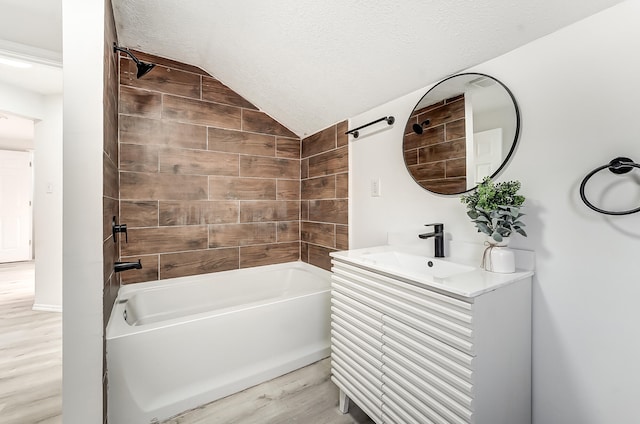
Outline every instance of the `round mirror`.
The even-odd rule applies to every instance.
[[[432,192],[440,194],[458,194],[471,190],[487,176],[494,177],[506,164],[515,148],[520,129],[520,114],[514,97],[507,87],[499,81],[487,75],[476,73],[466,73],[450,77],[437,84],[423,96],[414,109],[405,128],[403,142],[403,153],[406,166],[410,174],[419,185]]]

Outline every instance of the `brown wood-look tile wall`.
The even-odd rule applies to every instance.
[[[124,284],[300,260],[300,166],[301,140],[293,133],[220,82],[198,68],[139,52],[133,52],[142,60],[156,64],[155,68],[141,79],[135,78],[135,64],[125,55],[120,56],[119,131],[120,221],[128,225],[129,244],[120,243],[121,261],[142,261],[143,269],[120,273]],[[328,169],[341,157],[317,158],[313,169]]]
[[[300,228],[302,244],[301,253],[302,260],[319,267],[329,270],[331,266],[329,252],[348,249],[348,136],[344,134],[347,130],[347,122],[345,121],[310,136],[302,140],[301,183],[301,217]]]
[[[425,188],[441,192],[461,192],[466,190],[466,172],[465,115],[464,96],[460,95],[426,107],[414,112],[405,129],[404,146],[404,158],[410,172],[416,181]],[[427,125],[423,126],[424,132],[418,136],[412,129],[412,124],[424,122],[427,118],[431,122]]]

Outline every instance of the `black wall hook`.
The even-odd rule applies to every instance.
[[[128,243],[127,225],[126,224],[122,224],[118,225],[116,222],[116,216],[113,216],[112,223],[112,232],[114,243],[118,242],[117,241],[117,233],[124,233],[125,235],[125,242]]]

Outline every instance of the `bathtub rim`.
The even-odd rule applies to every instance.
[[[110,340],[133,335],[148,331],[153,331],[159,328],[178,325],[188,322],[205,319],[242,310],[258,307],[266,303],[282,301],[304,297],[331,291],[331,272],[302,261],[293,261],[283,263],[244,268],[197,275],[185,276],[139,283],[133,283],[120,287],[117,297],[111,310],[105,332],[105,339]],[[247,275],[259,275],[266,271],[288,270],[292,268],[300,269],[326,281],[326,288],[320,290],[308,291],[293,295],[277,297],[270,299],[266,302],[262,300],[220,309],[213,311],[208,311],[170,319],[156,323],[138,326],[132,326],[125,322],[122,316],[128,299],[141,292],[153,290],[157,290],[182,284],[194,284],[214,278],[219,279],[235,273],[241,272]]]

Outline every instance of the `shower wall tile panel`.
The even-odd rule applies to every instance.
[[[119,109],[119,113],[123,114],[143,116],[151,118],[160,118],[162,113],[162,94],[160,93],[140,90],[130,87],[120,86]]]
[[[300,240],[300,220],[291,221],[290,222],[282,221],[277,223],[277,242],[292,242]]]
[[[301,194],[303,200],[314,199],[327,199],[336,198],[336,175],[307,179],[302,182],[302,190]]]
[[[308,172],[310,178],[321,176],[348,172],[348,147],[345,146],[340,148],[313,156],[309,158],[309,168]]]
[[[277,228],[275,222],[268,222],[264,223],[253,223],[233,224],[213,225],[209,226],[209,248],[240,246],[275,243],[277,240]]]
[[[348,225],[348,199],[333,199],[331,200],[311,200],[309,203],[309,220],[317,222],[325,222]]]
[[[201,76],[196,74],[166,67],[158,64],[153,70],[140,79],[136,78],[137,68],[133,61],[128,60],[124,62],[127,66],[122,67],[120,73],[120,82],[121,86],[133,86],[141,89],[194,98],[200,98],[200,86]]]
[[[246,178],[239,178],[231,177],[227,178],[213,177],[209,177],[209,199],[214,200],[275,200],[277,197],[277,179]]]
[[[241,109],[237,107],[208,102],[169,95],[163,95],[162,114],[162,118],[172,120],[193,124],[205,125],[230,129],[241,129]]]
[[[305,158],[322,153],[333,151],[337,148],[337,129],[335,125],[310,136],[302,140],[302,157]]]
[[[243,109],[242,124],[242,129],[245,131],[268,134],[285,137],[298,138],[295,134],[285,127],[263,112],[247,109]]]
[[[120,222],[129,225],[129,243],[120,243],[121,260],[142,261],[143,269],[121,273],[122,283],[132,283],[291,261],[300,259],[300,167],[301,140],[293,133],[217,80],[198,68],[139,52],[133,52],[142,60],[158,65],[142,79],[135,78],[135,67],[127,56],[120,56],[119,117],[119,188]]]
[[[258,110],[254,105],[214,78],[202,76],[202,99],[213,102],[241,107],[247,109]]]
[[[155,255],[141,256],[135,256],[135,261],[139,260],[141,261],[142,269],[122,273],[124,282],[126,276],[126,282],[129,283],[151,281],[155,281],[159,279],[159,255]]]
[[[446,162],[446,166],[445,173],[448,178],[453,177],[466,177],[466,158],[458,158],[460,159],[450,160]]]
[[[348,198],[348,189],[349,177],[348,173],[342,173],[336,175],[336,198]]]
[[[123,172],[121,169],[120,176],[120,198],[127,200],[207,200],[208,184],[208,180],[207,176],[197,175],[182,175],[155,173]]]
[[[120,171],[147,172],[158,172],[159,162],[159,152],[160,146],[153,145],[121,144],[120,151]]]
[[[326,223],[310,222],[306,221],[302,223],[301,230],[301,241],[326,246],[335,246],[336,240],[336,226],[332,224]]]
[[[211,175],[238,176],[239,172],[238,155],[225,153],[206,151],[191,150],[172,148],[164,148],[159,151],[158,157],[160,173],[168,173],[190,175]]]
[[[336,125],[337,131],[337,147],[341,147],[349,145],[348,144],[349,137],[346,133],[348,130],[348,122],[346,121],[342,121]]]
[[[259,134],[240,131],[220,129],[216,128],[208,128],[208,149],[215,151],[264,156],[275,156],[276,142],[276,137],[271,135]],[[298,144],[300,140],[295,140]],[[295,159],[299,159],[298,155]]]
[[[296,139],[277,137],[276,140],[276,156],[286,158],[295,159],[300,160],[301,151],[300,140]]]
[[[159,252],[174,252],[203,249],[207,249],[208,238],[207,226],[173,226],[153,228],[132,228],[128,229],[128,243],[121,243],[121,256],[147,255]]]
[[[118,170],[116,165],[107,154],[106,152],[103,152],[103,196],[113,199],[118,199]]]
[[[341,250],[345,250],[349,249],[348,226],[346,225],[336,225],[336,249]]]
[[[154,119],[139,116],[121,115],[119,122],[120,145],[128,143],[142,145],[164,146],[204,150],[207,146],[207,127],[177,122]]]
[[[113,217],[118,215],[118,202],[117,198],[114,198],[103,196],[103,240],[106,240],[112,236],[112,221]]]
[[[466,189],[466,163],[462,163],[466,157],[464,96],[460,95],[428,106],[413,113],[407,124],[403,143],[405,163],[410,167],[412,174],[419,184],[427,188],[440,191],[461,192]],[[422,134],[415,134],[411,125],[423,122],[427,118],[431,122],[425,126]]]
[[[276,182],[276,200],[296,200],[300,199],[300,180],[294,180],[278,179]]]
[[[279,158],[274,158],[259,156],[240,155],[240,176],[247,177],[272,178],[300,179],[300,161],[291,159]]]
[[[302,244],[301,253],[302,260],[330,271],[330,252],[338,250],[348,249],[348,136],[344,134],[347,130],[347,122],[344,121],[310,136],[302,140],[302,156],[300,169],[301,183],[300,227]]]
[[[239,265],[239,248],[235,247],[234,248],[214,249],[201,250],[177,253],[173,254],[161,254],[159,271],[163,278],[171,278],[192,275],[203,274],[238,269]]]
[[[120,217],[123,223],[127,224],[129,228],[140,227],[153,227],[158,226],[159,222],[158,201],[134,201],[120,200]]]
[[[300,243],[296,241],[291,243],[282,243],[252,246],[240,247],[240,268],[246,268],[264,265],[294,261],[299,260],[300,254]]]
[[[466,145],[466,140],[464,138],[446,142],[444,142],[422,148],[418,150],[418,157],[419,163],[438,162],[444,162],[450,159],[465,159]]]
[[[308,244],[308,263],[321,268],[325,269],[330,270],[331,266],[331,259],[329,253],[337,249],[317,245],[313,244]]]
[[[180,62],[165,58],[149,54],[136,50],[132,50],[132,51],[138,59],[145,62],[152,63],[176,70],[180,70],[190,72],[197,75],[205,76],[210,77],[208,73],[202,69],[198,67]]]
[[[159,226],[187,225],[205,225],[210,224],[233,223],[237,222],[239,213],[239,202],[235,201],[159,201]]]
[[[300,216],[300,203],[297,201],[259,201],[244,201],[240,203],[240,222],[257,222],[284,221],[299,220]]]

